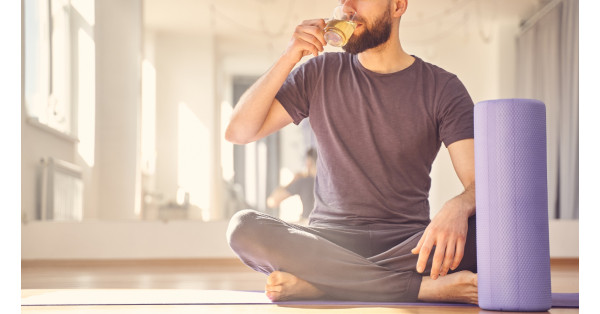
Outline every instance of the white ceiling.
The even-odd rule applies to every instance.
[[[305,19],[328,17],[332,9],[339,1],[336,0],[182,0],[144,0],[144,14],[145,26],[150,29],[167,31],[188,32],[202,32],[213,31],[219,36],[227,36],[242,33],[250,34],[256,33],[288,36],[295,25]],[[402,26],[409,27],[417,27],[427,29],[448,19],[463,19],[469,15],[476,15],[485,19],[499,19],[516,16],[520,20],[527,19],[549,0],[411,0],[408,4],[408,9],[402,21]]]
[[[145,26],[150,29],[168,31],[191,32],[200,32],[213,31],[218,35],[234,35],[241,32],[250,33],[256,32],[277,34],[281,32],[286,31],[302,20],[316,17],[326,17],[332,6],[328,3],[336,4],[335,0],[304,0],[300,1],[290,0],[144,0],[144,14]]]

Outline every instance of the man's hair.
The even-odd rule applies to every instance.
[[[311,158],[312,160],[316,162],[317,160],[317,153],[316,148],[312,147],[311,148],[307,150],[305,157],[307,158]]]

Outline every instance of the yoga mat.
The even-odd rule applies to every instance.
[[[158,305],[181,304],[271,304],[272,302],[268,299],[264,293],[243,291],[217,290],[175,289],[66,289],[64,290],[23,290],[21,301],[21,305]]]
[[[78,289],[56,290],[37,290],[22,290],[21,306],[66,306],[89,305],[232,305],[267,304],[290,305],[349,305],[372,306],[439,306],[472,307],[476,305],[452,303],[437,303],[377,302],[344,301],[324,300],[277,302],[273,303],[265,296],[264,292],[254,291],[208,290],[173,289]],[[558,307],[578,307],[578,294],[557,294],[553,294],[553,300],[556,295]]]
[[[303,305],[397,305],[410,306],[475,306],[467,304],[447,303],[392,303],[324,300],[274,302],[270,301],[262,291],[201,290],[175,289],[71,289],[67,290],[23,290],[21,306],[72,305],[226,305],[237,304],[241,305],[256,304]]]
[[[579,293],[552,293],[552,307],[555,308],[579,308]]]
[[[551,287],[548,220],[545,105],[541,101],[525,99],[503,99],[478,102],[474,108],[477,233],[478,282],[479,304],[481,308],[491,310],[516,311],[547,311],[551,306]]]

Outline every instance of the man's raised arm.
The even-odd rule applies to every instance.
[[[288,75],[301,58],[310,54],[317,56],[319,52],[323,51],[323,47],[326,43],[323,37],[323,29],[326,25],[322,19],[305,21],[296,28],[294,34],[285,52],[273,66],[243,94],[234,109],[232,116],[225,133],[225,139],[236,144],[244,144],[255,141],[279,130],[293,121],[291,117],[275,97]]]

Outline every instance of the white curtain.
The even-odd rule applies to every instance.
[[[578,131],[579,86],[578,57],[578,0],[553,1],[542,15],[535,17],[535,23],[526,23],[517,40],[517,97],[538,99],[546,103],[547,115],[549,217],[553,218],[568,219],[578,219],[579,214],[578,159],[579,140]]]

